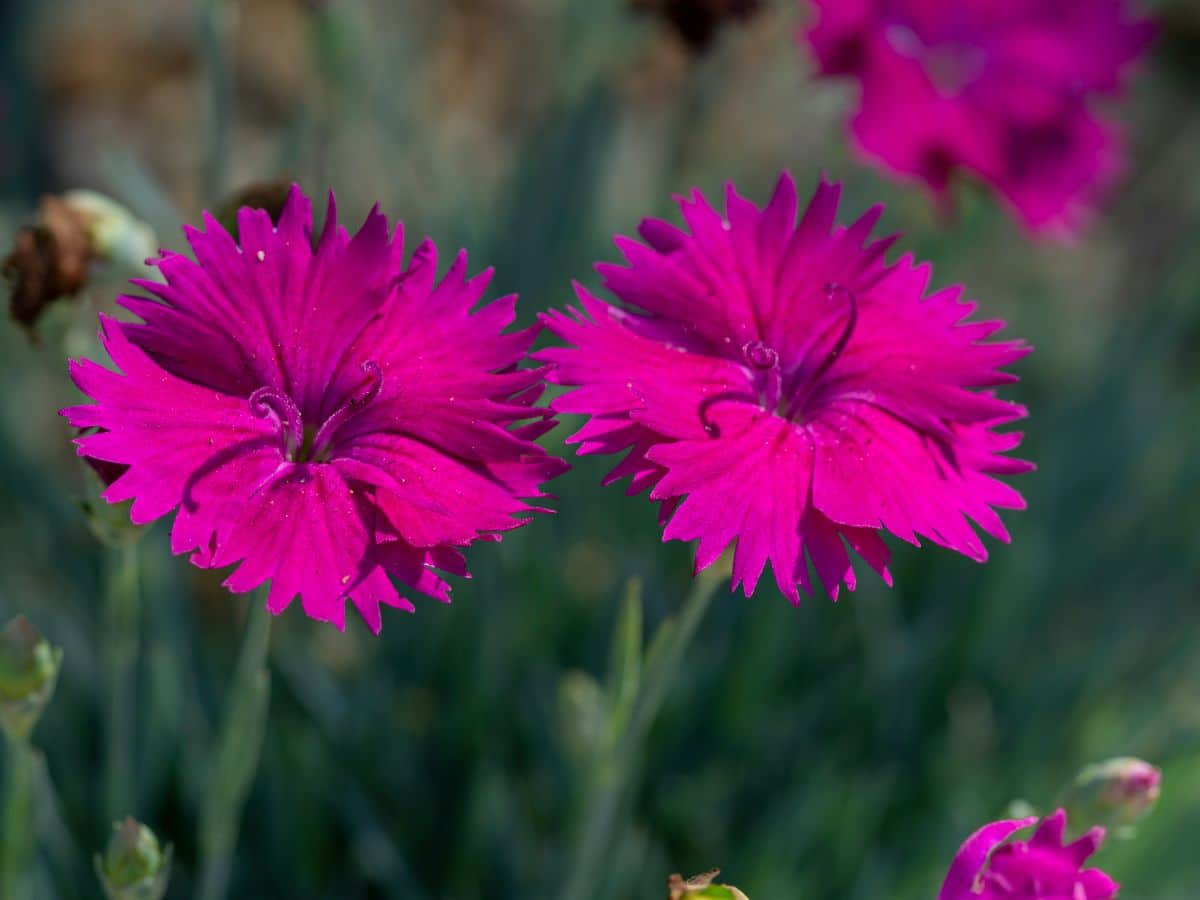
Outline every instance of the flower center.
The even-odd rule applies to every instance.
[[[711,417],[712,407],[725,402],[748,402],[760,406],[765,410],[795,423],[803,423],[815,398],[819,395],[829,372],[841,357],[856,329],[858,320],[858,306],[855,294],[835,281],[824,286],[828,302],[845,305],[846,316],[837,338],[815,367],[808,369],[804,364],[785,371],[778,352],[760,339],[748,342],[742,346],[742,358],[752,375],[752,392],[728,391],[708,397],[700,404],[699,417],[706,431],[713,437],[720,436],[720,430]],[[827,339],[824,331],[817,334],[807,350],[814,352]]]
[[[248,402],[252,413],[261,418],[274,418],[284,445],[284,455],[294,463],[326,462],[330,457],[337,430],[378,396],[382,388],[383,374],[379,365],[372,360],[366,360],[361,367],[367,376],[366,382],[357,388],[344,403],[333,412],[318,428],[305,424],[300,410],[292,398],[285,393],[269,387],[259,388],[250,395]]]
[[[778,352],[761,341],[753,341],[743,345],[743,357],[754,372],[755,388],[761,403],[766,409],[777,410],[783,391],[783,379]]]

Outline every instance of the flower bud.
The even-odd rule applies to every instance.
[[[96,871],[109,900],[160,900],[165,894],[169,878],[172,850],[171,845],[161,849],[157,838],[149,828],[128,816],[123,822],[114,823],[114,832],[103,855],[97,854],[95,858]]]
[[[1161,791],[1161,770],[1142,760],[1130,757],[1120,757],[1085,767],[1066,790],[1063,802],[1079,820],[1120,829],[1134,825],[1148,814],[1157,802]]]
[[[105,195],[89,190],[75,190],[65,193],[62,199],[82,220],[89,239],[93,255],[101,259],[117,262],[138,270],[157,251],[157,241],[153,229],[123,206]]]
[[[10,314],[13,320],[31,330],[50,304],[60,298],[77,295],[87,283],[88,265],[93,255],[84,219],[59,197],[48,195],[41,200],[37,216],[33,224],[23,228],[15,235],[12,248],[3,263],[3,274],[12,284]]]
[[[668,900],[748,900],[747,896],[737,888],[727,885],[714,883],[715,878],[720,874],[720,869],[714,869],[684,880],[679,873],[672,874],[668,880]]]
[[[53,694],[62,658],[62,649],[51,647],[24,615],[19,615],[8,623],[0,634],[0,725],[10,740],[23,741],[28,738]]]

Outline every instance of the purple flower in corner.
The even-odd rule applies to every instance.
[[[923,181],[943,205],[948,203],[951,176],[961,170],[990,185],[1032,232],[1065,238],[1077,232],[1124,166],[1119,129],[1095,115],[1093,98],[1120,93],[1125,72],[1152,39],[1154,26],[1130,15],[1124,0],[814,0],[820,18],[807,34],[822,74],[857,79],[862,97],[850,128],[858,148],[876,164],[899,175]]]
[[[651,218],[639,228],[645,243],[617,238],[627,264],[597,266],[617,305],[576,287],[582,308],[547,315],[548,328],[574,347],[552,347],[535,355],[556,365],[548,379],[579,388],[555,400],[556,412],[591,416],[572,440],[583,454],[628,452],[605,483],[630,476],[630,494],[650,488],[665,524],[664,539],[697,540],[696,570],[709,566],[736,539],[732,576],[750,597],[768,560],[780,589],[794,604],[810,585],[807,555],[826,591],[836,600],[840,585],[856,586],[847,544],[890,584],[884,530],[916,545],[920,536],[981,561],[988,555],[970,520],[999,540],[1009,536],[994,508],[1023,508],[1022,496],[992,475],[1025,472],[1030,464],[1001,455],[1019,445],[1020,434],[996,430],[1026,412],[985,389],[1016,380],[1002,369],[1030,351],[1021,341],[988,342],[1003,322],[966,322],[974,308],[956,287],[927,293],[931,269],[907,256],[889,265],[884,256],[896,238],[869,239],[883,207],[876,207],[848,228],[834,224],[841,187],[823,182],[797,225],[798,194],[790,176],[783,175],[769,204],[761,210],[728,188],[726,213],[717,212],[699,192],[679,202],[688,230]]]
[[[1103,828],[1094,828],[1070,844],[1063,843],[1067,815],[1061,809],[1041,821],[1030,840],[1009,841],[1014,834],[1035,824],[1036,818],[999,821],[985,826],[969,838],[957,853],[937,900],[1110,900],[1116,896],[1119,885],[1101,869],[1081,868],[1101,844],[1105,833]]]
[[[298,596],[308,616],[344,627],[345,600],[351,600],[373,632],[381,629],[381,605],[413,610],[392,582],[446,602],[451,589],[443,574],[466,575],[461,548],[523,524],[543,483],[567,467],[532,442],[552,425],[547,412],[532,406],[543,390],[543,370],[518,367],[538,329],[502,333],[515,320],[515,296],[477,306],[490,280],[490,271],[468,279],[466,255],[461,252],[438,284],[434,244],[424,241],[405,264],[402,233],[375,208],[355,236],[337,224],[332,194],[323,231],[314,246],[311,201],[294,186],[276,226],[267,212],[244,207],[236,216],[240,245],[207,213],[204,230],[184,229],[196,258],[165,251],[154,261],[164,281],[134,281],[152,296],[122,296],[120,303],[143,321],[132,325],[101,316],[101,338],[118,372],[84,359],[70,363],[74,383],[96,403],[63,410],[71,424],[87,431],[76,439],[80,455],[125,468],[103,494],[110,503],[132,500],[132,521],[146,523],[175,510],[171,547],[203,569],[237,565],[224,584],[236,593],[270,582],[267,607],[277,615]]]

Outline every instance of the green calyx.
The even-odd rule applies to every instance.
[[[104,854],[95,856],[95,868],[109,900],[161,900],[167,888],[172,851],[170,845],[163,849],[152,830],[128,816],[123,822],[114,823],[114,831]]]
[[[57,676],[61,652],[46,642],[25,616],[21,615],[11,620],[0,634],[0,700],[20,700],[37,691]]]
[[[27,740],[53,694],[62,660],[62,651],[45,640],[25,616],[21,615],[11,620],[0,633],[0,725],[11,740]]]

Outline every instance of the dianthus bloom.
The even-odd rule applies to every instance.
[[[1034,825],[1036,818],[1000,821],[985,826],[966,841],[958,852],[937,900],[1110,900],[1117,895],[1118,884],[1103,871],[1081,867],[1103,842],[1104,828],[1094,828],[1070,844],[1062,844],[1067,817],[1061,809],[1041,821],[1030,840],[1006,843],[1016,832]]]
[[[629,452],[605,483],[631,476],[630,494],[652,487],[651,498],[661,502],[665,539],[698,540],[696,570],[709,566],[735,538],[733,576],[750,597],[768,559],[781,592],[797,604],[797,584],[810,591],[806,552],[830,596],[856,585],[846,543],[890,584],[883,529],[917,545],[919,535],[981,561],[987,553],[967,517],[1002,541],[1009,537],[993,507],[1023,508],[1021,495],[989,474],[1023,472],[1031,466],[1000,455],[1020,443],[1020,434],[996,432],[996,427],[1026,415],[1023,408],[976,389],[1016,380],[1000,369],[1029,352],[1022,342],[985,343],[1003,322],[965,322],[972,310],[957,287],[926,294],[931,269],[906,257],[891,265],[884,258],[894,239],[868,240],[883,208],[875,207],[849,228],[834,226],[841,187],[822,182],[798,226],[795,183],[785,174],[762,211],[729,189],[724,217],[699,192],[679,202],[688,232],[655,218],[641,224],[644,243],[616,238],[628,264],[596,267],[621,304],[610,304],[577,286],[582,309],[547,316],[548,327],[575,348],[550,348],[537,355],[556,364],[549,379],[580,388],[555,400],[555,411],[592,417],[573,438],[582,454]]]
[[[539,485],[566,467],[531,442],[553,424],[533,403],[543,390],[541,369],[518,369],[537,329],[502,334],[515,317],[515,296],[496,300],[473,311],[490,281],[490,272],[468,279],[465,253],[460,253],[441,282],[436,284],[437,252],[426,240],[405,265],[401,226],[393,233],[376,208],[353,237],[337,223],[332,194],[323,231],[314,246],[311,203],[294,187],[275,227],[266,211],[244,208],[236,216],[240,245],[207,213],[204,230],[184,229],[196,258],[165,251],[154,261],[164,281],[134,281],[156,299],[127,295],[119,302],[144,321],[132,325],[101,316],[101,339],[119,373],[87,360],[71,362],[72,379],[96,404],[70,407],[63,414],[85,433],[76,440],[80,455],[127,467],[104,493],[110,503],[132,500],[131,519],[144,524],[176,509],[170,544],[202,569],[238,565],[224,584],[240,593],[271,580],[267,607],[278,615],[298,594],[308,616],[344,627],[345,601],[349,597],[373,632],[381,628],[380,604],[412,610],[390,579],[442,601],[450,599],[443,573],[466,575],[460,547],[518,526],[532,509],[521,499],[542,496]]]
[[[1031,231],[1065,238],[1075,232],[1123,167],[1119,129],[1094,115],[1093,97],[1119,93],[1124,72],[1153,36],[1153,26],[1127,16],[1125,0],[814,0],[820,18],[808,35],[823,75],[850,75],[861,84],[861,103],[850,127],[859,148],[878,164],[903,176],[921,179],[945,204],[951,176],[959,169],[991,185]]]

